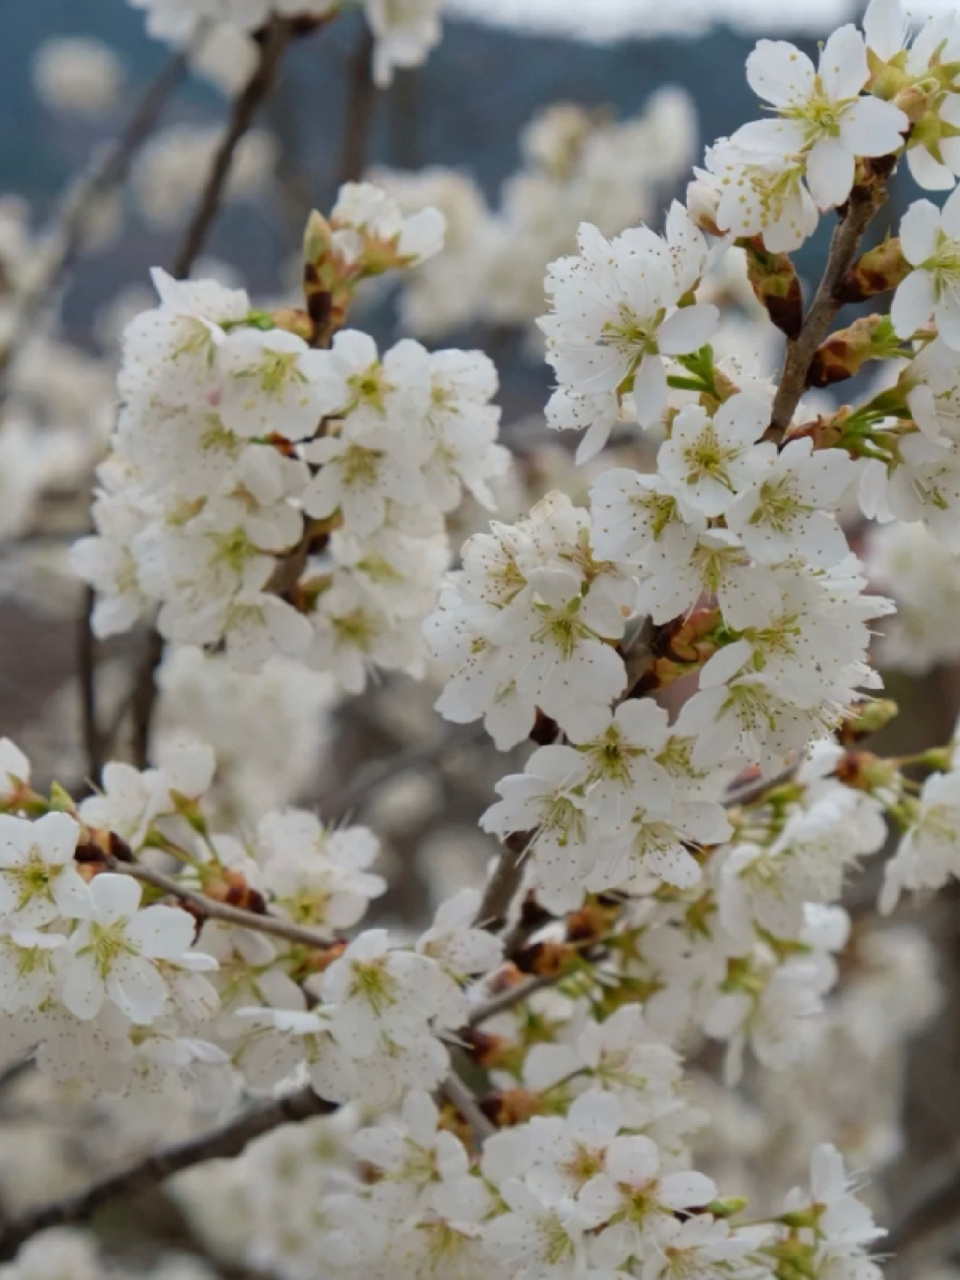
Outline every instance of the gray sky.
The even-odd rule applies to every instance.
[[[762,34],[775,34],[779,31],[821,31],[857,17],[863,9],[860,0],[728,0],[449,0],[450,10],[473,18],[546,32],[603,40],[663,32],[692,32],[709,26],[713,21],[723,21]],[[919,17],[956,7],[956,0],[918,0],[911,6]]]

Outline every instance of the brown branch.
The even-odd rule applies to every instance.
[[[441,1086],[441,1091],[444,1096],[454,1107],[468,1124],[472,1132],[476,1149],[480,1148],[485,1140],[498,1130],[483,1112],[477,1100],[471,1091],[455,1073],[451,1072]]]
[[[960,1221],[960,1150],[954,1148],[944,1157],[934,1163],[932,1168],[921,1180],[918,1188],[901,1211],[884,1244],[884,1253],[903,1254],[931,1236]]]
[[[104,860],[111,871],[124,874],[173,896],[196,912],[199,916],[213,919],[287,940],[296,944],[324,950],[331,946],[331,939],[315,931],[274,915],[246,910],[217,900],[186,887],[174,878],[140,864],[123,861],[108,855]]]
[[[368,140],[375,99],[375,89],[372,70],[374,43],[373,34],[365,27],[348,69],[348,93],[345,130],[339,166],[339,183],[358,181],[361,177],[366,164]]]
[[[96,1183],[80,1194],[49,1204],[13,1220],[0,1233],[0,1261],[10,1261],[24,1242],[37,1233],[52,1227],[85,1222],[104,1204],[153,1189],[170,1177],[207,1160],[237,1157],[251,1141],[276,1128],[333,1112],[337,1106],[319,1097],[309,1086],[245,1113],[217,1130],[159,1153],[151,1155]]]
[[[852,265],[866,229],[886,198],[886,182],[884,176],[876,176],[853,188],[843,215],[833,234],[826,268],[816,294],[797,338],[787,342],[784,366],[773,407],[768,438],[779,442],[789,426],[799,402],[808,384],[808,374],[817,349],[826,337],[832,322],[843,304],[841,290],[844,279]]]
[[[179,279],[187,277],[204,246],[209,232],[219,213],[238,146],[250,129],[257,112],[272,88],[285,52],[294,33],[294,23],[276,17],[260,34],[260,52],[258,64],[247,84],[235,99],[228,124],[213,158],[202,193],[174,258],[172,272]]]
[[[132,738],[132,754],[135,767],[146,770],[150,761],[150,742],[158,692],[157,673],[162,662],[164,651],[164,641],[155,625],[150,628],[139,664],[133,690],[130,698]]]
[[[538,991],[557,984],[569,975],[567,971],[561,970],[555,973],[541,975],[519,983],[487,999],[470,1012],[466,1026],[474,1027],[493,1017],[514,1007]]]
[[[474,924],[491,932],[499,932],[506,924],[510,908],[521,882],[523,872],[522,863],[536,833],[530,832],[515,832],[507,836],[503,842],[500,855],[488,882],[476,914]]]
[[[84,591],[84,607],[77,623],[77,663],[80,700],[82,735],[86,764],[88,783],[99,784],[104,758],[104,737],[100,730],[98,720],[96,679],[97,659],[97,642],[92,629],[92,616],[96,601],[96,594],[89,585]]]
[[[8,346],[0,355],[0,386],[16,355],[33,332],[46,300],[75,262],[80,252],[90,212],[96,201],[125,182],[135,155],[154,129],[162,111],[188,69],[190,57],[205,37],[202,28],[193,44],[170,58],[140,99],[126,125],[106,152],[94,162],[65,198],[47,238],[55,247],[48,255],[45,269],[19,299],[16,328]]]

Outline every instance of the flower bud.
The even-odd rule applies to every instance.
[[[857,374],[868,360],[888,357],[899,349],[899,341],[894,333],[888,316],[872,315],[859,319],[847,328],[831,335],[815,352],[808,374],[807,381],[809,386],[824,387],[847,379]]]
[[[900,712],[896,702],[890,699],[878,699],[863,702],[849,708],[837,732],[838,739],[842,745],[849,745],[884,728]]]
[[[706,1206],[706,1212],[717,1218],[729,1218],[743,1211],[749,1203],[745,1197],[731,1197],[715,1200]]]
[[[899,237],[888,237],[879,245],[865,253],[849,270],[837,290],[837,299],[843,303],[857,302],[896,288],[909,274],[911,267],[903,255]]]
[[[745,249],[749,282],[757,299],[767,311],[774,325],[790,339],[798,337],[803,321],[802,293],[798,276],[792,261],[787,253],[772,253],[764,247],[761,236],[737,241]]]
[[[696,225],[703,231],[709,234],[720,237],[724,234],[718,227],[716,221],[720,192],[715,179],[703,170],[695,170],[697,175],[688,185],[686,191],[686,203],[688,212]]]

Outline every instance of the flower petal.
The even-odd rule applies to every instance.
[[[853,155],[836,137],[821,138],[812,148],[807,158],[807,182],[814,200],[821,211],[835,207],[843,203],[849,195],[853,184],[855,164]]]
[[[764,39],[759,41],[747,59],[746,68],[748,83],[758,96],[775,106],[797,105],[808,99],[813,92],[816,72],[812,61],[794,45],[785,41],[773,41]]]
[[[904,141],[902,135],[910,126],[909,118],[900,110],[892,104],[871,96],[866,96],[853,103],[843,115],[840,122],[840,139],[854,154],[867,157],[886,155],[898,150]]]
[[[685,354],[697,350],[710,340],[719,321],[719,312],[716,306],[709,304],[698,304],[680,308],[659,327],[657,338],[658,347],[664,353],[670,355]]]
[[[917,270],[912,272],[897,288],[891,307],[890,313],[895,332],[899,337],[908,338],[930,319],[936,300],[935,286],[931,277],[927,272]]]
[[[868,79],[869,71],[864,38],[853,24],[846,24],[833,32],[824,45],[819,62],[819,72],[826,93],[832,99],[843,99],[856,96]]]
[[[940,211],[931,201],[923,199],[915,202],[909,207],[900,222],[900,238],[902,251],[908,262],[916,266],[930,258],[936,249],[938,233],[940,228]]]

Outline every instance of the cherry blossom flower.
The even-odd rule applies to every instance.
[[[822,49],[817,69],[806,55],[789,42],[761,40],[747,60],[747,78],[753,90],[777,112],[777,118],[743,125],[732,137],[735,145],[785,156],[804,154],[806,179],[815,202],[822,209],[834,208],[846,199],[853,184],[856,156],[883,156],[899,150],[910,121],[894,104],[869,96],[859,96],[870,76],[864,39],[851,23],[832,33]]]
[[[156,905],[140,909],[141,886],[130,876],[104,873],[94,878],[89,887],[92,903],[89,915],[69,939],[70,960],[64,978],[62,999],[69,1011],[82,1020],[96,1018],[105,1000],[109,1000],[135,1024],[150,1024],[161,1014],[168,1001],[170,988],[161,967],[165,964],[203,971],[217,967],[213,958],[191,950],[195,928],[194,918],[180,908]]]
[[[960,196],[955,191],[940,210],[928,200],[915,201],[903,216],[900,227],[900,240],[904,256],[914,268],[898,287],[891,305],[891,317],[896,333],[902,337],[910,337],[934,315],[941,339],[953,350],[960,350]]]
[[[74,855],[80,832],[77,822],[67,814],[49,812],[34,822],[0,813],[0,924],[9,929],[35,929],[60,917],[83,918],[90,913],[90,898],[87,886],[74,864]]]

